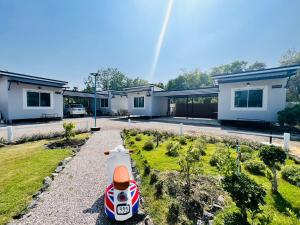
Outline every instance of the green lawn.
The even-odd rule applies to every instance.
[[[275,196],[271,194],[271,183],[265,176],[256,176],[249,173],[243,169],[243,171],[266,189],[267,195],[265,199],[267,204],[261,208],[273,217],[272,224],[276,224],[280,225],[284,224],[289,225],[300,224],[300,223],[292,219],[287,212],[287,208],[291,209],[292,211],[300,216],[300,188],[293,185],[282,179],[280,174],[279,177],[279,193],[281,194]],[[158,147],[151,151],[147,151],[143,150],[144,141],[156,139],[152,136],[138,134],[142,137],[142,141],[136,141],[134,135],[126,139],[127,147],[135,151],[132,157],[136,162],[138,168],[142,174],[143,168],[142,160],[147,160],[152,169],[155,169],[161,171],[178,170],[179,168],[177,163],[179,158],[177,157],[171,157],[166,155],[166,147],[168,142],[176,140],[177,137],[169,138],[163,141]],[[143,177],[141,192],[146,201],[146,210],[149,212],[156,224],[166,224],[166,217],[171,199],[166,195],[161,199],[154,198],[154,187],[149,184],[149,177]],[[203,174],[210,175],[218,175],[217,169],[209,164],[210,159],[216,148],[216,144],[208,144],[205,156],[202,157],[202,162]],[[190,139],[186,145],[182,145],[180,152],[182,153],[186,151],[188,147],[192,142]],[[232,204],[231,204],[226,210],[231,210],[236,207]],[[294,164],[293,160],[288,160],[285,164]],[[216,217],[218,221],[222,217],[222,213]],[[232,156],[236,155],[235,151],[232,148]],[[256,150],[253,155],[258,158]],[[141,151],[140,155],[137,151]]]
[[[72,154],[72,149],[47,150],[43,147],[49,140],[42,140],[40,141],[31,142],[23,144],[7,146],[7,147],[0,148],[0,224],[5,224],[15,215],[22,211],[31,200],[33,194],[39,190],[42,184],[43,179],[54,171],[60,161]],[[85,138],[89,134],[81,134],[76,136],[76,138]]]

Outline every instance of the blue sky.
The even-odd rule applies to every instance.
[[[32,0],[0,0],[0,69],[16,72],[24,73],[69,81],[71,86],[83,87],[83,79],[91,72],[95,72],[98,68],[115,67],[130,76],[139,76],[145,79],[150,79],[150,73],[156,46],[168,5],[168,0]],[[265,62],[269,67],[276,66],[279,58],[287,49],[292,48],[300,49],[300,1],[296,0],[263,0],[175,0],[173,5],[156,69],[152,81],[164,81],[177,76],[181,69],[191,70],[196,68],[207,70],[211,67],[231,62],[235,60],[246,60],[250,62],[257,60]]]

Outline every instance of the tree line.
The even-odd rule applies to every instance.
[[[265,63],[257,61],[250,65],[247,61],[241,60],[233,61],[235,62],[214,67],[209,71],[202,71],[197,69],[190,71],[183,70],[176,78],[170,80],[165,84],[161,82],[155,84],[167,90],[174,90],[191,89],[213,85],[212,75],[221,74],[227,74],[264,69],[268,66]],[[129,87],[145,85],[149,84],[149,82],[139,77],[131,78],[120,71],[116,68],[109,68],[105,69],[101,69],[97,71],[99,75],[97,78],[97,87],[103,90],[122,90]],[[300,73],[296,76],[293,76],[289,81],[287,95],[287,101],[300,101]],[[300,64],[300,51],[296,51],[295,49],[289,49],[279,60],[279,65],[284,66]],[[84,81],[85,87],[84,91],[89,92],[93,92],[94,82],[94,77],[90,75]]]

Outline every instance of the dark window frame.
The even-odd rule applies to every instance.
[[[135,96],[134,99],[134,103],[133,101],[134,105],[134,108],[145,108],[145,97],[143,96]]]

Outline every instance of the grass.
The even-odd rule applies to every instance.
[[[49,176],[55,169],[60,161],[72,154],[72,149],[45,150],[44,145],[50,141],[48,140],[42,140],[40,141],[30,142],[23,144],[7,146],[7,147],[0,148],[0,223],[1,225],[6,223],[15,215],[22,211],[31,200],[33,194],[39,190],[42,184],[44,177]],[[88,134],[79,134],[74,138],[86,138]]]
[[[280,171],[278,180],[279,186],[279,194],[275,195],[271,193],[271,182],[264,176],[258,176],[250,174],[244,169],[242,163],[242,171],[248,175],[265,188],[267,192],[267,196],[265,197],[266,203],[262,208],[267,215],[271,215],[272,219],[271,224],[276,225],[284,224],[289,225],[300,224],[297,220],[289,215],[289,209],[300,217],[300,188],[289,183],[281,178]],[[161,143],[158,147],[151,151],[143,151],[143,143],[148,140],[154,140],[154,136],[141,134],[141,141],[135,141],[135,137],[126,138],[127,148],[134,150],[132,157],[136,162],[138,168],[142,175],[143,167],[142,160],[147,160],[152,169],[162,171],[179,170],[178,161],[179,157],[171,157],[166,155],[166,147],[169,142],[178,141],[178,137],[174,137],[168,138]],[[161,199],[157,199],[155,196],[155,191],[153,186],[149,184],[149,177],[142,177],[141,195],[146,199],[145,207],[147,212],[149,213],[156,224],[167,224],[166,218],[168,210],[168,206],[172,201],[170,197],[166,195]],[[202,163],[203,174],[208,175],[218,175],[217,169],[209,164],[210,159],[216,148],[216,144],[207,144],[206,155],[202,157],[201,163]],[[215,219],[216,224],[220,224],[221,219],[224,213],[228,211],[236,210],[236,206],[232,203],[221,213]],[[187,144],[181,147],[180,154],[184,153],[193,140],[187,139]],[[288,160],[285,165],[290,165],[294,164],[293,160]],[[258,159],[258,153],[257,151],[253,153],[254,158]],[[235,157],[236,155],[235,151],[231,149],[232,156]]]

